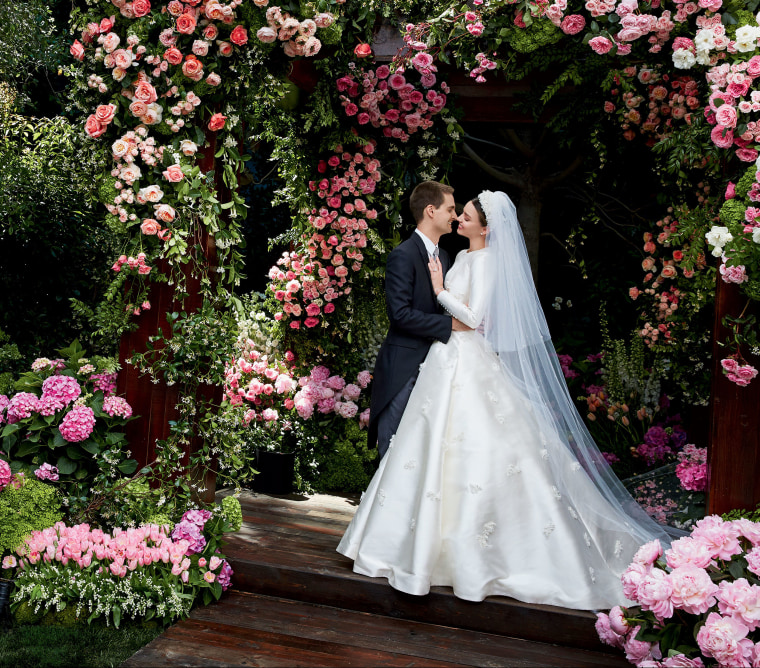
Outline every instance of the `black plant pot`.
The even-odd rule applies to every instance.
[[[10,610],[9,606],[10,602],[10,596],[13,586],[13,582],[10,580],[2,579],[0,582],[0,623],[7,623],[10,619]]]
[[[277,452],[258,449],[256,453],[256,461],[255,468],[258,472],[253,481],[252,486],[253,491],[269,494],[285,495],[293,492],[295,457],[295,452]]]

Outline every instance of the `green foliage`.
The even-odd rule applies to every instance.
[[[22,666],[34,666],[38,668],[59,668],[63,666],[76,666],[82,668],[112,668],[121,664],[160,633],[160,629],[155,625],[126,625],[119,629],[98,624],[88,626],[68,628],[56,626],[16,626],[0,635],[0,668],[18,668]],[[17,624],[24,624],[19,618],[20,608],[16,612]],[[30,609],[29,604],[23,604],[25,609]]]
[[[744,518],[754,522],[760,522],[760,504],[758,504],[755,509],[734,509],[721,515],[722,519],[727,521],[736,520]]]
[[[322,491],[360,492],[366,489],[376,466],[377,450],[368,448],[366,438],[366,430],[361,430],[355,420],[343,420],[341,425],[333,423],[332,429],[321,431],[316,440],[315,457],[319,463],[312,483],[315,490]]]
[[[499,35],[514,51],[524,54],[528,54],[559,42],[564,36],[563,32],[549,20],[545,18],[541,18],[532,22],[527,28],[509,27],[500,29]]]
[[[17,345],[11,342],[7,334],[0,328],[0,395],[5,394],[9,394],[13,391],[14,379],[15,373],[21,369],[18,363],[22,358]]]
[[[236,497],[228,496],[222,499],[222,510],[225,521],[229,524],[231,531],[235,532],[239,531],[242,525],[242,511],[239,500]]]
[[[12,551],[22,544],[25,538],[34,531],[41,530],[52,526],[63,518],[60,501],[53,486],[24,476],[16,477],[16,484],[12,483],[0,492],[0,556]]]

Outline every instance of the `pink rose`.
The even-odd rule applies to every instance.
[[[721,365],[725,372],[735,372],[739,367],[738,363],[736,359],[730,358],[725,359],[721,360]]]
[[[148,82],[143,80],[138,82],[135,87],[134,98],[146,104],[150,104],[156,101],[158,96],[154,87]]]
[[[85,50],[84,46],[76,39],[75,42],[71,45],[70,50],[70,54],[77,60],[81,62],[84,58]]]
[[[181,167],[177,163],[168,167],[163,171],[163,175],[166,180],[172,183],[176,183],[181,181],[184,177]]]
[[[193,55],[186,56],[186,59],[182,66],[182,71],[185,76],[194,81],[199,81],[203,74],[203,64]]]
[[[213,131],[217,131],[224,128],[227,117],[219,113],[213,114],[208,123],[209,130]]]
[[[237,45],[242,45],[248,42],[248,35],[246,29],[241,25],[237,25],[233,30],[230,35],[230,41]]]
[[[231,55],[233,50],[232,46],[229,42],[223,41],[217,42],[220,55],[227,57]]]
[[[717,124],[725,127],[732,128],[736,126],[737,118],[737,111],[735,107],[728,103],[724,103],[716,110],[715,115]]]
[[[603,55],[607,53],[612,49],[613,45],[612,41],[602,36],[597,36],[588,42],[589,46],[594,50],[594,52],[600,55]]]
[[[107,129],[107,125],[99,122],[94,114],[91,114],[87,119],[85,125],[85,131],[87,135],[93,138],[96,138],[102,135]]]
[[[132,11],[135,17],[139,18],[145,16],[150,13],[151,8],[151,4],[149,0],[133,0],[132,5]]]
[[[205,81],[208,85],[216,87],[221,83],[221,76],[216,73],[212,73],[207,76]]]
[[[370,44],[366,43],[359,43],[354,49],[354,54],[359,58],[366,58],[372,56],[372,48]]]
[[[99,105],[96,109],[95,114],[95,118],[101,123],[106,125],[110,123],[113,119],[117,110],[116,105],[112,104],[105,105]]]
[[[573,14],[565,17],[562,21],[560,25],[561,30],[566,34],[573,35],[577,34],[585,28],[586,22],[585,18],[581,15],[577,14]]]
[[[277,32],[273,27],[266,26],[259,29],[256,34],[257,38],[262,42],[267,43],[271,43],[277,40]]]

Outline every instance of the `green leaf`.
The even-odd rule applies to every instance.
[[[58,459],[56,465],[58,469],[60,474],[65,475],[70,475],[76,470],[77,466],[76,464],[65,456],[61,455]]]
[[[15,458],[20,458],[39,450],[40,444],[28,441],[24,441],[19,447],[15,454]]]
[[[100,446],[94,441],[91,439],[89,439],[82,443],[81,444],[81,448],[93,455],[98,455],[101,451]]]
[[[122,432],[110,432],[106,437],[106,441],[109,445],[113,445],[125,438],[126,434]]]
[[[113,615],[114,626],[118,629],[121,619],[121,611],[120,607],[115,603],[112,608],[112,617]]]
[[[123,474],[128,475],[132,475],[136,470],[138,465],[137,461],[133,459],[129,459],[124,461],[117,465],[117,467]]]
[[[67,441],[63,437],[63,436],[59,430],[55,430],[54,437],[52,443],[50,443],[50,447],[55,448],[61,447],[67,444]]]
[[[18,431],[21,427],[21,425],[17,423],[7,425],[3,430],[2,437],[8,436]]]

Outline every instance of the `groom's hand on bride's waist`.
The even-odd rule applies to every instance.
[[[466,325],[462,322],[456,318],[452,318],[452,331],[456,331],[460,332],[467,331],[472,331],[472,328]]]

